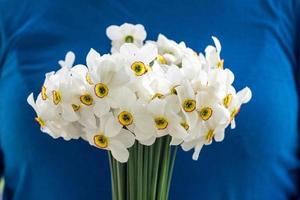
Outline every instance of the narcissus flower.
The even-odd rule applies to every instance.
[[[117,52],[122,45],[122,44],[127,43],[131,43],[139,47],[141,47],[146,37],[146,32],[143,26],[139,24],[135,25],[134,25],[126,23],[120,26],[112,25],[107,28],[106,33],[109,39],[112,40],[112,52]]]
[[[129,153],[127,149],[133,145],[135,140],[134,135],[130,132],[122,127],[119,123],[115,118],[112,113],[107,113],[99,118],[97,126],[95,129],[85,128],[86,135],[85,138],[91,145],[101,149],[109,150],[112,154],[115,159],[122,163],[127,162],[129,157]]]

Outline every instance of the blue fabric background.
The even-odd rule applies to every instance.
[[[81,140],[67,142],[62,139],[54,140],[49,136],[40,132],[38,125],[34,122],[34,111],[26,104],[26,97],[32,91],[38,94],[46,72],[58,69],[57,61],[63,58],[68,49],[74,51],[77,56],[76,63],[83,63],[90,47],[104,54],[110,50],[110,42],[105,35],[105,28],[113,23],[119,25],[126,22],[143,24],[148,32],[148,39],[155,39],[160,32],[178,41],[184,40],[191,47],[198,51],[203,51],[207,44],[212,44],[211,35],[217,36],[222,44],[222,55],[225,59],[225,63],[236,75],[235,87],[239,89],[247,85],[253,90],[253,98],[250,103],[243,107],[237,118],[237,129],[229,130],[223,143],[215,143],[203,149],[198,162],[192,161],[190,152],[179,151],[175,169],[170,200],[194,200],[198,199],[213,200],[264,200],[268,199],[279,200],[295,198],[297,191],[297,182],[299,175],[299,161],[297,154],[299,144],[298,113],[299,96],[296,83],[300,76],[299,69],[299,25],[300,9],[298,0],[210,0],[188,1],[172,0],[148,1],[134,0],[128,1],[106,0],[39,0],[0,0],[0,140],[2,159],[2,171],[6,181],[4,196],[4,200],[52,200],[56,199],[91,200],[110,199],[110,178],[106,152],[90,146]]]

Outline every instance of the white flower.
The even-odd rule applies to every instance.
[[[181,58],[182,60],[183,53],[180,46],[174,41],[173,40],[169,40],[168,38],[161,34],[159,34],[157,42],[159,56],[158,59],[159,60],[161,64],[175,64],[177,65],[181,63]]]
[[[153,99],[147,106],[147,110],[151,115],[154,122],[155,130],[155,132],[152,132],[152,128],[151,130],[139,130],[139,133],[143,134],[147,136],[151,135],[151,138],[146,141],[141,141],[143,144],[143,142],[151,144],[151,142],[153,143],[156,137],[161,137],[167,135],[173,136],[172,137],[171,145],[178,145],[187,135],[186,131],[181,124],[182,120],[180,116],[176,113],[174,111],[171,106],[169,106],[167,101],[164,99]]]
[[[118,94],[123,88],[126,83],[128,83],[129,78],[124,69],[119,67],[118,63],[111,59],[105,57],[105,58],[99,60],[94,70],[90,72],[91,80],[93,84],[93,94],[95,102],[94,113],[99,117],[108,113],[110,109],[116,107],[116,103]]]
[[[146,32],[143,25],[138,24],[136,25],[125,23],[120,26],[112,25],[107,28],[106,33],[110,40],[112,40],[112,50],[110,51],[114,52],[119,51],[119,48],[125,43],[132,43],[140,48],[143,44],[144,39],[145,41],[146,36]]]
[[[100,117],[96,128],[86,128],[85,131],[86,134],[84,138],[92,145],[98,148],[107,150],[111,151],[112,154],[115,159],[123,163],[128,161],[129,155],[127,148],[131,147],[134,143],[135,139],[132,133],[127,130],[123,129],[122,127],[114,117],[112,113],[108,113]]]
[[[214,113],[209,120],[205,121],[201,121],[199,120],[196,126],[189,132],[189,136],[191,136],[186,139],[182,145],[182,148],[186,151],[190,150],[191,148],[195,148],[193,156],[193,160],[197,160],[200,152],[204,144],[205,145],[209,145],[211,144],[213,139],[218,142],[223,141],[225,132],[224,134],[225,129],[228,125],[229,117],[229,113],[226,109],[221,106],[216,106],[212,109]]]
[[[54,138],[62,137],[66,140],[73,139],[77,139],[81,136],[81,131],[80,127],[76,124],[65,121],[61,117],[57,111],[57,109],[50,101],[44,100],[43,101],[42,97],[40,93],[35,103],[33,93],[32,93],[28,96],[27,100],[28,104],[32,106],[38,116],[34,119],[39,123],[42,133],[43,132],[47,133]]]
[[[231,127],[233,130],[236,126],[235,120],[235,116],[239,113],[241,105],[246,103],[249,102],[252,97],[252,93],[250,89],[247,87],[246,87],[238,92],[236,93],[234,88],[232,87],[231,86],[231,91],[230,89],[225,97],[224,96],[223,102],[224,106],[228,109],[230,113]]]
[[[136,100],[136,95],[129,89],[124,87],[117,95],[117,102],[118,108],[114,110],[115,115],[119,122],[121,126],[125,127],[132,132],[134,132],[136,135],[137,140],[144,140],[151,139],[149,138],[153,135],[144,135],[139,133],[140,130],[147,130],[151,132],[155,132],[154,123],[152,117],[146,110],[144,106],[141,101]],[[141,138],[139,137],[142,136]]]
[[[207,67],[212,68],[220,68],[222,69],[224,65],[224,60],[220,58],[221,49],[221,45],[219,41],[216,37],[213,36],[212,38],[214,42],[215,46],[215,47],[210,45],[206,47],[205,51],[205,55],[207,62]]]
[[[151,79],[150,86],[152,90],[151,92],[154,96],[155,94],[170,95],[176,95],[176,87],[182,84],[184,78],[185,78],[183,74],[180,70],[176,65],[170,65],[160,66],[160,65],[156,63],[152,66]]]
[[[147,73],[149,71],[150,67],[150,62],[151,62],[156,58],[157,54],[157,47],[154,45],[149,43],[140,48],[132,44],[127,44],[122,45],[120,49],[120,52],[124,59],[126,69],[131,75],[136,77],[140,77]]]

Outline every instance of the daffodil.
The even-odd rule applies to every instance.
[[[206,47],[205,51],[205,55],[207,62],[207,66],[210,68],[216,68],[223,69],[224,65],[224,60],[220,58],[221,49],[221,45],[219,41],[216,37],[213,36],[212,38],[214,42],[215,46],[215,47],[210,45]]]
[[[230,117],[231,127],[233,129],[236,127],[235,118],[238,113],[239,113],[241,105],[246,103],[249,102],[252,97],[252,93],[250,89],[247,87],[245,87],[245,88],[236,93],[234,88],[231,88],[231,89],[224,98],[222,104],[227,108],[230,113]]]
[[[125,69],[128,73],[133,81],[137,80],[142,77],[143,77],[151,70],[150,65],[151,62],[156,58],[157,54],[157,47],[154,45],[150,43],[146,44],[142,47],[140,48],[134,45],[135,44],[131,44],[125,43],[127,44],[122,45],[120,49],[120,52],[124,59],[125,65]]]
[[[182,148],[186,151],[190,150],[190,149],[194,148],[194,152],[193,157],[194,160],[198,160],[199,154],[204,144],[205,145],[209,145],[211,144],[213,139],[218,142],[222,141],[224,139],[225,129],[228,125],[228,121],[230,116],[229,112],[223,107],[221,106],[216,106],[212,108],[214,115],[211,116],[209,120],[203,121],[198,121],[197,125],[189,132],[191,134],[185,140],[182,144]]]
[[[184,116],[186,117],[187,121],[190,125],[190,126],[194,126],[197,122],[199,120],[197,108],[196,96],[195,92],[190,84],[191,83],[185,80],[182,85],[178,86],[176,89],[178,97],[180,104],[180,106]]]
[[[146,37],[146,32],[143,25],[138,24],[136,25],[125,23],[120,26],[113,25],[109,26],[106,30],[106,34],[108,37],[112,42],[112,52],[114,52],[119,51],[120,47],[125,43],[131,43],[139,47],[141,47]]]
[[[129,153],[127,149],[133,145],[135,140],[134,135],[126,129],[123,129],[119,122],[115,118],[111,112],[101,116],[98,120],[97,127],[95,128],[88,128],[88,127],[84,129],[85,133],[84,139],[86,139],[91,145],[101,149],[107,150],[111,151],[112,154],[115,159],[122,163],[127,162],[129,157]]]
[[[183,53],[179,45],[175,41],[171,40],[170,40],[165,36],[161,34],[159,34],[157,42],[156,41],[158,48],[158,52],[159,54],[157,58],[158,61],[163,64],[175,64],[177,65],[181,63],[181,58],[182,60]]]
[[[151,115],[153,119],[156,131],[153,133],[147,133],[150,135],[154,135],[150,138],[161,137],[167,135],[173,136],[172,137],[172,139],[171,144],[176,145],[184,139],[187,135],[186,129],[181,125],[182,120],[181,118],[172,108],[165,99],[153,99],[147,106],[147,110]],[[148,130],[140,130],[143,131],[148,132]]]
[[[33,93],[32,93],[28,96],[27,101],[32,107],[35,111],[37,115],[35,119],[38,124],[40,125],[41,131],[46,133],[55,138],[61,137],[65,139],[65,140],[74,139],[78,139],[81,135],[81,130],[80,126],[77,125],[79,124],[70,123],[64,120],[59,113],[57,109],[50,101],[46,101],[42,99],[42,95],[40,93],[35,103],[34,98]]]
[[[129,80],[129,76],[125,72],[124,68],[120,68],[117,63],[110,59],[103,59],[98,62],[97,67],[94,71],[90,72],[91,80],[93,84],[93,96],[95,105],[94,106],[94,112],[96,116],[100,117],[108,113],[111,108],[115,108],[118,94]]]

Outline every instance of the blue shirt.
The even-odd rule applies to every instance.
[[[199,52],[212,43],[211,36],[216,35],[222,43],[222,55],[226,64],[236,75],[235,86],[238,90],[247,85],[252,89],[253,97],[249,104],[245,105],[237,117],[237,129],[227,130],[224,142],[211,144],[203,149],[197,162],[191,159],[192,152],[187,153],[180,150],[177,157],[170,200],[193,200],[197,199],[214,200],[264,200],[268,199],[277,200],[290,199],[297,196],[297,181],[299,177],[299,159],[297,155],[299,145],[298,112],[299,99],[297,82],[300,76],[299,70],[300,46],[299,47],[300,4],[299,0],[200,0],[188,1],[172,0],[149,1],[133,0],[129,1],[107,0],[26,0],[0,0],[0,140],[2,172],[5,178],[4,200],[39,200],[70,199],[74,200],[97,199],[111,199],[110,176],[107,152],[95,148],[82,140],[65,141],[61,139],[54,140],[49,136],[40,132],[39,127],[33,120],[35,116],[33,109],[26,103],[26,98],[31,91],[38,95],[46,72],[58,69],[57,61],[64,58],[65,53],[71,49],[77,56],[76,63],[85,63],[85,57],[91,47],[103,54],[110,51],[110,41],[105,35],[105,28],[113,23],[119,25],[125,22],[143,24],[148,32],[148,39],[156,39],[159,32],[177,41],[185,40],[186,44]]]

